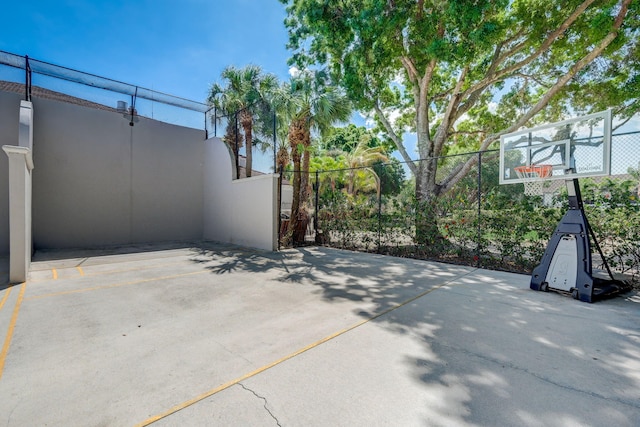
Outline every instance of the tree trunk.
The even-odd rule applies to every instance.
[[[301,202],[300,197],[301,175],[300,171],[301,163],[301,155],[297,149],[293,149],[292,151],[293,169],[294,167],[293,176],[293,180],[292,184],[293,188],[293,196],[291,212],[285,243],[287,245],[300,243],[299,240],[295,234],[295,230],[299,228]]]
[[[252,177],[252,124],[253,120],[251,112],[245,108],[240,113],[240,121],[243,128],[246,144],[246,162],[245,167],[246,173],[246,177]]]
[[[416,229],[415,240],[416,244],[422,247],[425,252],[429,254],[437,254],[443,252],[446,241],[441,232],[439,226],[438,197],[432,196],[427,199],[416,199],[415,208],[416,213],[415,222]]]
[[[443,241],[438,225],[437,204],[440,187],[436,182],[437,162],[437,158],[432,157],[428,157],[424,160],[421,160],[418,166],[418,174],[416,177],[416,234],[415,239],[417,244],[424,245],[431,250],[438,249]]]
[[[290,221],[289,226],[284,241],[284,245],[299,244],[304,242],[304,233],[300,236],[300,224],[306,216],[304,212],[303,201],[301,198],[302,170],[302,154],[300,148],[304,146],[305,136],[309,133],[306,128],[304,120],[295,120],[290,124],[289,131],[289,142],[291,146],[291,157],[293,161],[293,196]]]
[[[225,135],[223,138],[223,142],[225,142],[231,150],[234,156],[234,165],[237,164],[238,154],[239,156],[239,150],[243,145],[243,135],[239,133],[239,129],[235,125],[235,120],[229,120],[226,126]]]
[[[311,157],[310,146],[310,140],[304,142],[304,150],[302,154],[301,184],[300,190],[301,204],[305,204],[308,200],[311,194],[311,187],[309,181],[310,155]]]

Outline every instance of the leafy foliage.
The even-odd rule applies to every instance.
[[[287,7],[286,25],[289,30],[289,47],[295,50],[290,61],[303,69],[319,64],[327,65],[358,108],[375,116],[380,129],[397,147],[416,179],[417,198],[424,202],[453,190],[457,184],[477,164],[473,158],[442,175],[435,162],[414,163],[404,144],[403,134],[408,131],[416,133],[418,153],[422,160],[447,154],[456,145],[468,150],[486,150],[501,134],[544,121],[556,121],[571,112],[592,112],[612,106],[624,118],[638,111],[639,29],[640,2],[629,0],[565,0],[553,3],[537,0],[467,0],[451,1],[429,0],[344,0],[332,2],[316,0],[281,0]]]
[[[291,148],[291,158],[293,162],[293,193],[292,210],[289,226],[289,230],[282,244],[299,243],[304,242],[304,234],[305,224],[309,218],[308,205],[311,188],[309,180],[312,146],[312,131],[316,131],[323,135],[337,122],[345,122],[351,113],[351,103],[337,87],[331,84],[325,73],[308,71],[292,78],[290,82],[284,84],[282,92],[283,96],[282,108],[289,123],[288,132],[288,141]],[[296,230],[292,235],[291,230]]]
[[[342,190],[321,192],[318,217],[325,244],[347,249],[369,251],[400,256],[460,263],[496,269],[528,273],[539,263],[554,230],[567,208],[566,190],[561,191],[552,207],[543,205],[541,197],[524,197],[522,185],[498,186],[497,179],[487,176],[482,185],[478,204],[477,183],[461,181],[455,191],[433,204],[418,200],[413,192],[411,180],[405,183],[405,190],[392,196],[384,196],[379,199],[369,196],[352,197]],[[640,283],[640,204],[638,196],[638,181],[627,179],[607,179],[596,182],[585,178],[581,184],[586,212],[609,265],[617,273],[625,274],[636,283]],[[437,218],[437,231],[427,236],[426,242],[416,240],[415,227],[422,217]],[[490,159],[482,165],[483,176],[492,173],[497,162]],[[604,264],[598,255],[594,253],[594,267],[603,268]],[[338,177],[341,171],[334,171],[333,176]]]
[[[269,127],[265,126],[265,122],[270,120],[273,114],[270,109],[266,107],[266,100],[278,85],[276,76],[269,74],[264,74],[259,66],[249,65],[241,69],[231,66],[224,69],[221,76],[225,83],[224,87],[216,82],[210,87],[208,99],[209,105],[214,106],[227,118],[226,131],[223,141],[230,146],[236,158],[239,156],[238,149],[242,146],[243,140],[246,144],[246,174],[249,178],[252,174],[252,158],[254,142],[263,147],[263,142],[258,138],[254,138],[255,125],[258,124],[257,131],[264,133],[269,132]],[[213,120],[220,120],[217,116]],[[240,128],[245,132],[241,134]]]

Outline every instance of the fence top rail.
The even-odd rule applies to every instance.
[[[411,162],[416,163],[424,161],[437,160],[448,158],[467,156],[467,157],[480,155],[481,154],[499,153],[500,149],[486,149],[488,150],[475,151],[438,156],[427,158],[414,159],[410,161],[398,161],[397,164],[406,164]],[[331,169],[325,169],[309,170],[310,173],[327,173],[342,172],[352,170],[370,169],[373,165],[367,166],[360,166]],[[628,132],[612,134],[612,137],[619,137],[633,135],[639,135],[640,131],[631,131]],[[285,170],[284,172],[290,173],[301,172],[308,172],[304,170]],[[389,162],[383,162],[378,164],[385,167],[394,164]]]
[[[34,59],[27,56],[22,56],[0,50],[0,64],[1,64],[25,70],[29,67],[31,72],[68,81],[119,93],[190,110],[205,113],[210,110],[210,106],[204,103],[183,98],[135,85],[130,84],[104,77],[80,71]]]

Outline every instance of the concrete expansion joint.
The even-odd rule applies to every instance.
[[[239,385],[245,390],[251,393],[256,397],[264,402],[263,408],[264,406],[264,408],[267,412],[275,421],[278,427],[282,427],[279,421],[271,411],[268,407],[268,403],[266,398],[257,394],[255,391],[247,387],[243,384],[239,382],[238,381],[238,385]]]
[[[503,368],[507,368],[521,372],[531,376],[541,381],[549,384],[572,392],[584,394],[591,397],[608,401],[635,408],[640,408],[640,406],[637,402],[620,399],[618,398],[605,396],[594,392],[576,388],[572,386],[558,382],[510,362],[495,359],[479,353],[473,352],[457,347],[440,343],[438,343],[439,346],[448,348],[449,350],[466,354],[500,366]]]

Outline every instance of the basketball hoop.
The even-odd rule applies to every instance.
[[[525,189],[524,193],[528,196],[543,196],[543,183],[542,179],[552,176],[553,169],[553,165],[525,165],[523,166],[513,167],[520,179],[527,179],[524,183]]]

